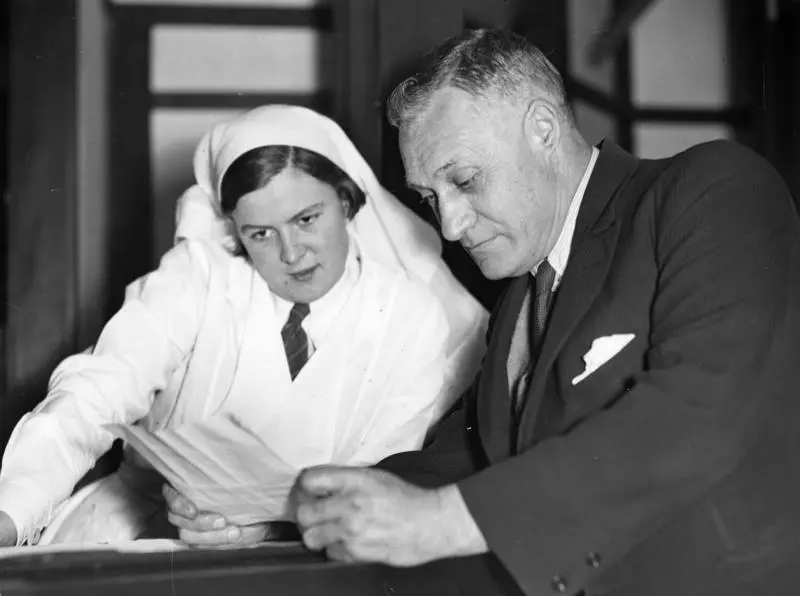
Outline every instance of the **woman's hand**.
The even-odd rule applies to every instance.
[[[250,546],[266,540],[286,539],[282,536],[276,535],[276,528],[273,524],[263,523],[241,526],[229,523],[222,515],[211,512],[199,511],[195,504],[169,485],[164,485],[163,492],[168,508],[168,519],[171,524],[179,529],[179,538],[191,546],[201,548],[232,548]]]
[[[14,523],[8,514],[3,511],[0,511],[0,547],[15,546],[17,542],[17,530]]]

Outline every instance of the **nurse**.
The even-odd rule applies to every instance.
[[[122,309],[107,323],[93,351],[68,357],[53,373],[46,399],[18,423],[6,449],[0,474],[0,544],[35,544],[45,527],[48,542],[107,542],[139,538],[163,511],[160,477],[127,451],[119,471],[70,499],[74,486],[110,446],[113,438],[102,426],[108,423],[139,423],[151,429],[168,428],[224,413],[246,421],[276,456],[264,466],[265,481],[275,470],[274,519],[284,519],[288,488],[284,472],[322,463],[368,465],[396,452],[420,448],[427,431],[470,381],[482,357],[486,312],[453,277],[441,259],[437,233],[383,189],[344,132],[330,120],[310,110],[294,106],[264,106],[215,127],[199,144],[193,161],[197,183],[179,200],[175,247],[164,256],[158,269],[130,285]]]

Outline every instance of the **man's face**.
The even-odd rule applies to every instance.
[[[273,293],[288,301],[310,303],[324,296],[341,277],[344,271],[349,245],[345,207],[333,188],[305,173],[289,167],[264,186],[241,197],[232,216],[238,235],[255,268],[266,282]]]
[[[525,137],[524,110],[500,98],[489,100],[475,97],[459,89],[445,88],[434,93],[431,104],[424,114],[400,130],[400,147],[409,186],[418,191],[436,212],[445,238],[462,244],[488,279],[495,279],[522,275],[547,256],[560,232],[557,223],[556,177],[550,154]]]

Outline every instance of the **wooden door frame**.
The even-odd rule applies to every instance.
[[[0,401],[0,446],[4,447],[11,430],[19,417],[44,397],[49,376],[58,362],[75,351],[77,326],[76,183],[76,0],[9,0],[9,39],[7,169],[6,207],[7,227],[5,318],[5,390]]]

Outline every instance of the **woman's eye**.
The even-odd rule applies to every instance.
[[[266,229],[261,229],[252,233],[250,237],[252,240],[259,241],[263,241],[267,239],[272,237],[271,231]]]
[[[313,213],[315,214],[306,215],[298,219],[298,223],[303,227],[307,227],[314,223],[319,217],[319,213]]]

